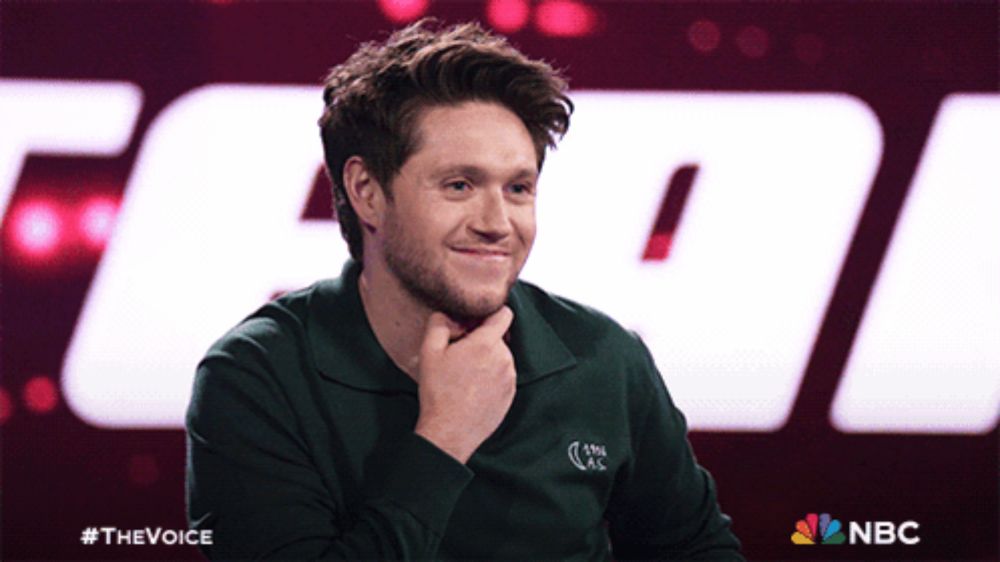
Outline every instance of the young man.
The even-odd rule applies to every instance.
[[[425,21],[398,32],[381,44],[366,44],[328,76],[320,125],[339,219],[352,256],[339,279],[321,282],[267,304],[216,343],[200,364],[189,412],[188,510],[192,527],[214,530],[214,544],[204,550],[212,558],[347,559],[741,559],[727,516],[720,514],[711,477],[697,465],[687,442],[685,420],[671,401],[650,356],[639,339],[599,313],[516,280],[535,237],[535,197],[545,149],[567,130],[572,107],[562,79],[546,63],[533,61],[473,24],[437,30]]]

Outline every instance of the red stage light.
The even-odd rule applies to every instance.
[[[598,21],[598,16],[592,7],[575,0],[546,0],[537,6],[535,14],[535,23],[542,34],[559,37],[577,37],[591,34],[595,31]]]
[[[48,413],[55,409],[58,402],[58,395],[56,386],[50,377],[42,376],[36,376],[29,380],[25,385],[23,391],[23,400],[27,409],[35,413]]]
[[[379,8],[388,19],[397,23],[404,23],[412,21],[423,15],[427,10],[429,6],[429,0],[378,0],[377,4]]]
[[[50,254],[56,247],[60,241],[61,235],[61,223],[60,218],[54,206],[50,203],[38,200],[25,203],[19,206],[14,215],[13,231],[16,244],[22,251],[30,255],[41,257]]]
[[[713,51],[719,46],[721,39],[721,33],[719,27],[715,22],[708,20],[697,20],[689,26],[687,34],[688,40],[692,47],[699,52],[707,54]]]
[[[8,419],[12,416],[14,404],[6,390],[0,387],[0,425],[5,424]]]
[[[510,33],[518,31],[524,27],[528,20],[530,15],[530,7],[527,0],[490,0],[487,6],[487,18],[491,26],[497,30],[506,33]]]
[[[736,43],[738,48],[742,54],[749,58],[760,58],[767,54],[770,46],[768,33],[760,27],[750,25],[741,29],[736,36]]]
[[[105,244],[113,229],[118,205],[112,200],[105,197],[95,197],[86,202],[79,217],[78,226],[86,243],[95,248],[101,248]]]

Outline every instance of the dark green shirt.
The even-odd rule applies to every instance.
[[[517,392],[504,422],[463,465],[413,432],[419,411],[416,384],[384,353],[369,325],[356,288],[360,265],[349,261],[340,279],[321,282],[265,305],[218,341],[200,363],[187,416],[188,446],[187,486],[189,523],[196,529],[213,529],[213,545],[202,548],[210,558],[353,559],[662,559],[720,558],[741,560],[728,516],[721,514],[710,474],[697,465],[686,438],[686,422],[671,400],[647,350],[640,340],[600,313],[518,281],[508,300],[514,314],[509,343],[517,369]]]

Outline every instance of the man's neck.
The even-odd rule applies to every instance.
[[[396,366],[412,378],[417,381],[420,349],[423,341],[427,319],[433,311],[416,299],[402,286],[397,278],[383,266],[369,262],[364,265],[358,279],[358,289],[365,314],[378,342]],[[452,330],[452,337],[457,339],[463,332],[456,323]]]

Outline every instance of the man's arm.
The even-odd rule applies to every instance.
[[[214,347],[199,366],[187,418],[188,442],[187,490],[189,520],[193,528],[214,530],[214,544],[203,549],[211,558],[433,559],[456,501],[473,475],[463,464],[500,423],[511,405],[515,389],[514,361],[502,337],[513,319],[509,308],[503,307],[454,343],[449,341],[450,323],[444,315],[436,313],[429,318],[420,355],[418,376],[420,412],[414,431],[394,444],[392,462],[384,476],[366,475],[359,487],[369,493],[362,506],[345,507],[344,491],[336,488],[340,478],[322,479],[313,454],[321,454],[306,444],[300,418],[286,399],[285,377],[303,370],[301,350],[271,320],[259,319],[245,324]]]
[[[187,417],[188,443],[187,474],[188,517],[193,529],[213,529],[213,545],[201,548],[212,559],[405,559],[434,557],[456,500],[473,475],[466,467],[423,438],[411,432],[397,446],[396,462],[355,513],[347,513],[342,501],[342,493],[320,477],[282,390],[269,373],[268,360],[252,367],[221,350],[215,350],[200,364]]]
[[[683,414],[674,405],[647,349],[638,342],[642,359],[635,374],[647,393],[646,405],[632,421],[637,424],[633,431],[633,458],[618,477],[607,514],[613,552],[616,560],[744,560],[739,553],[740,544],[730,529],[731,520],[721,512],[717,502],[714,482],[708,472],[697,464],[686,436],[687,428]]]

